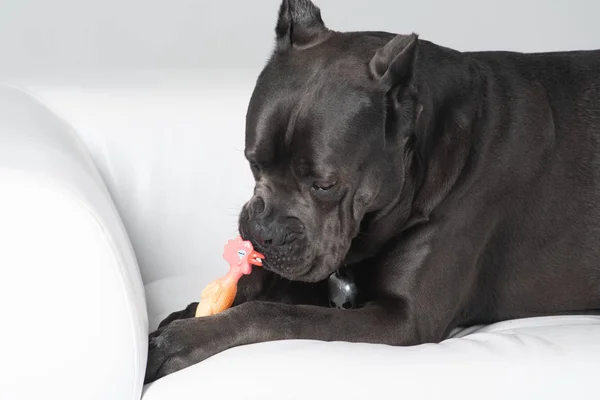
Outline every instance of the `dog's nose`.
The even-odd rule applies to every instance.
[[[251,201],[250,204],[251,214],[253,215],[257,215],[262,213],[265,212],[266,206],[265,202],[263,198],[259,196],[255,196]]]

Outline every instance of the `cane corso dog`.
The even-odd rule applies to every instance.
[[[400,35],[383,32],[339,32],[326,28],[319,9],[309,0],[284,0],[280,8],[273,54],[258,78],[247,111],[245,153],[256,182],[253,196],[240,211],[239,233],[265,255],[264,267],[243,278],[233,308],[215,316],[192,319],[197,302],[169,316],[150,337],[146,382],[150,382],[238,345],[287,339],[360,342],[405,346],[442,341],[457,327],[526,317],[591,312],[600,309],[600,50],[526,54],[513,52],[459,52],[419,38],[416,34]],[[356,302],[344,307],[330,306],[329,277],[341,270],[351,273],[357,294]]]

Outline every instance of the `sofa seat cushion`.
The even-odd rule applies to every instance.
[[[255,344],[231,349],[146,386],[143,400],[214,398],[218,396],[241,399],[295,399],[318,398],[356,399],[396,398],[407,399],[469,399],[473,398],[494,399],[600,399],[600,386],[597,382],[600,365],[600,316],[560,316],[512,320],[489,325],[456,330],[450,338],[438,344],[427,344],[409,347],[297,340]]]

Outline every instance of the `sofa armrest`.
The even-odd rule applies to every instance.
[[[147,315],[142,281],[132,247],[109,194],[92,162],[73,131],[37,99],[18,89],[0,85],[0,314],[3,322],[0,337],[0,399],[58,398],[63,399],[140,399],[147,353]]]

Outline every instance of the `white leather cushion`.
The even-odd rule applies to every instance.
[[[600,385],[598,381],[600,369],[600,317],[588,316],[565,316],[515,320],[455,332],[454,337],[441,343],[407,347],[310,341],[284,341],[258,344],[231,349],[196,365],[166,377],[145,387],[143,400],[196,400],[200,398],[247,399],[389,399],[482,399],[600,399]]]
[[[147,321],[143,286],[131,245],[110,197],[97,171],[71,128],[33,97],[15,88],[0,85],[0,316],[3,322],[0,332],[0,399],[123,400],[140,399],[147,352]]]
[[[63,82],[51,84],[28,83],[29,88],[61,114],[77,130],[106,183],[130,236],[146,287],[146,297],[151,330],[166,315],[198,299],[203,288],[210,281],[227,272],[228,267],[222,256],[223,245],[237,234],[237,218],[242,205],[251,196],[254,184],[251,173],[243,154],[245,117],[250,96],[259,71],[229,70],[166,71],[148,73],[106,74],[99,77],[74,77]]]

